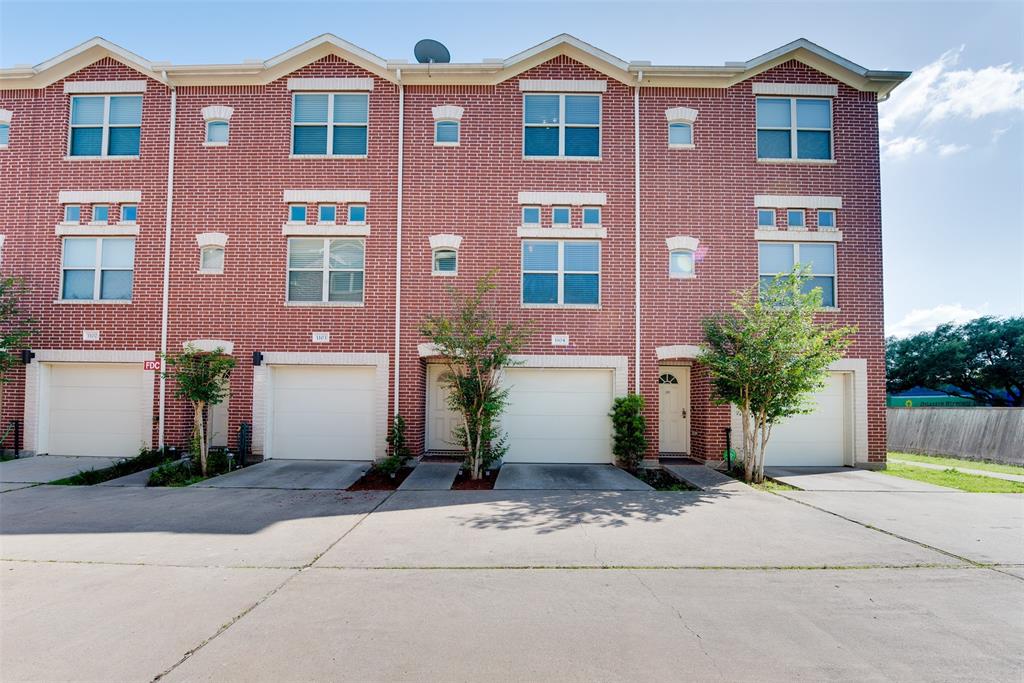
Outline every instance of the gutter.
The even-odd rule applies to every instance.
[[[395,311],[394,340],[393,411],[394,415],[399,415],[401,328],[402,255],[403,199],[404,171],[404,85],[402,81],[402,72],[399,67],[396,72],[399,95],[397,178],[396,255],[395,280],[396,291],[395,296],[396,306]]]
[[[640,89],[643,78],[643,70],[638,72],[634,93],[634,197],[635,201],[634,214],[634,314],[634,392],[640,394],[641,369],[640,365],[641,349],[640,335],[641,331],[640,314],[641,303],[640,292],[640,234],[641,212],[640,183],[640,110],[639,105]]]
[[[167,182],[165,216],[162,307],[161,318],[161,361],[165,358],[167,353],[169,312],[169,295],[173,194],[176,127],[176,87],[168,81],[166,71],[163,71],[164,79],[171,91]],[[162,449],[164,445],[165,431],[166,387],[166,375],[161,371],[159,387],[158,426],[158,448]]]

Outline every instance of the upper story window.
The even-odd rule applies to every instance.
[[[289,206],[288,220],[292,223],[306,223],[306,217],[307,209],[306,205],[298,204],[293,204]]]
[[[781,98],[777,97],[758,97],[757,102],[757,155],[759,159],[790,159],[829,160],[833,158],[832,131],[832,103],[830,99]]]
[[[366,223],[366,213],[367,207],[364,205],[356,205],[354,204],[347,207],[347,223],[354,225],[362,225]]]
[[[685,148],[693,146],[693,135],[692,124],[688,123],[670,123],[668,128],[669,138],[669,147],[683,147]]]
[[[368,95],[356,93],[322,94],[294,94],[293,99],[293,131],[292,154],[298,156],[362,157],[367,156]]]
[[[524,206],[522,209],[522,226],[539,227],[541,224],[541,211],[540,207],[534,206]]]
[[[440,146],[457,146],[460,141],[460,121],[435,121],[435,127],[434,144]]]
[[[332,224],[336,222],[337,207],[334,205],[325,205],[319,205],[318,218],[318,222],[323,223],[328,223]]]
[[[63,240],[61,300],[105,300],[126,301],[131,300],[132,292],[135,238],[68,238]]]
[[[522,304],[557,305],[598,305],[600,301],[600,242],[595,241],[557,240],[524,240],[522,244]]]
[[[836,211],[833,209],[821,209],[817,211],[817,225],[819,230],[836,230],[837,226],[836,221]]]
[[[206,142],[210,144],[227,144],[229,137],[229,123],[226,121],[208,121],[206,124]]]
[[[552,208],[552,227],[571,227],[571,209],[567,206],[557,206]]]
[[[670,257],[669,274],[671,278],[692,278],[694,275],[694,251],[686,249],[677,249],[670,252]]]
[[[791,243],[765,242],[759,244],[759,272],[761,287],[766,286],[776,275],[790,273],[797,263],[810,267],[810,276],[804,284],[804,291],[809,291],[820,286],[822,293],[822,306],[829,308],[836,306],[836,252],[834,243]]]
[[[457,252],[453,249],[441,248],[433,251],[433,256],[432,275],[457,275]]]
[[[776,214],[774,209],[758,209],[757,216],[757,227],[763,229],[774,229],[776,226]]]
[[[97,204],[92,206],[92,223],[97,224],[105,224],[109,223],[109,206],[107,205]]]
[[[64,223],[73,224],[78,224],[81,220],[81,207],[78,205],[65,205],[64,210]]]
[[[600,158],[600,146],[601,98],[597,95],[568,95],[528,94],[524,97],[524,156],[542,158]]]
[[[120,223],[136,223],[137,219],[137,205],[133,204],[124,204],[120,206]]]
[[[288,282],[287,301],[318,303],[334,302],[356,304],[363,303],[364,261],[364,241],[360,239],[291,238],[288,242]]]
[[[601,207],[583,207],[583,223],[584,227],[600,227],[602,223],[601,218]]]
[[[10,127],[9,123],[4,123],[0,122],[0,149],[8,147],[9,143],[9,137]]]
[[[71,96],[71,126],[69,148],[69,156],[100,157],[133,157],[139,155],[142,108],[142,95],[103,95],[97,96]]]
[[[787,228],[794,229],[802,230],[806,228],[805,213],[803,209],[787,209]]]

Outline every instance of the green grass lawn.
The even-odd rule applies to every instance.
[[[1006,493],[1024,493],[1024,482],[1016,482],[979,475],[967,474],[953,469],[941,470],[934,470],[896,463],[889,463],[883,473],[889,475],[969,492]]]
[[[889,457],[912,461],[963,469],[974,469],[1009,474],[1024,475],[1024,466],[1018,466],[969,460],[947,457],[894,452],[889,452]]]

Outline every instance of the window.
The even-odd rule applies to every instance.
[[[360,239],[342,239],[294,238],[289,240],[288,273],[288,286],[287,301],[292,302],[322,302],[363,303],[364,257],[364,242]]]
[[[536,227],[541,225],[541,211],[540,207],[532,206],[522,207],[522,226],[532,226]]]
[[[223,273],[225,251],[224,247],[218,246],[208,246],[201,249],[200,254],[200,272],[207,274],[218,274]]]
[[[0,148],[6,148],[9,144],[9,134],[10,128],[9,124],[5,123],[0,123]]]
[[[757,222],[758,228],[765,229],[774,229],[776,226],[776,214],[774,209],[758,209],[757,217],[758,223]]]
[[[805,285],[805,292],[819,286],[822,291],[822,307],[836,307],[836,253],[834,244],[804,243],[760,243],[759,248],[759,271],[761,287],[766,286],[776,275],[789,273],[799,263],[810,267],[810,276]]]
[[[600,243],[587,241],[525,240],[522,246],[522,300],[524,304],[573,305],[599,305],[600,275]]]
[[[307,207],[304,205],[294,204],[289,206],[289,222],[294,223],[306,223],[306,217]]]
[[[66,300],[130,300],[132,293],[133,267],[135,239],[131,238],[65,238],[63,244],[62,277],[61,299]]]
[[[601,227],[601,207],[585,207],[583,210],[583,225],[586,227]]]
[[[366,205],[348,205],[348,212],[347,223],[352,224],[361,225],[366,223]]]
[[[671,123],[669,126],[669,147],[687,147],[693,145],[692,130],[692,124],[686,123]]]
[[[454,275],[457,271],[457,251],[449,249],[436,249],[433,254],[433,267],[432,271],[434,275]]]
[[[524,95],[524,155],[528,157],[573,157],[596,158],[600,156],[600,126],[601,104],[600,95]]]
[[[757,98],[757,155],[759,159],[795,159],[828,160],[832,159],[832,102],[827,99],[770,98]]]
[[[670,253],[670,263],[669,274],[671,278],[690,278],[694,276],[694,255],[692,251],[688,250],[675,250]]]
[[[331,156],[367,156],[368,94],[295,94],[293,104],[293,144],[292,151],[294,155]]]
[[[797,209],[789,209],[787,212],[787,227],[791,229],[805,229],[805,214],[803,210]]]
[[[456,121],[435,121],[435,128],[434,141],[435,145],[448,146],[454,146],[459,144],[460,140],[460,122]]]
[[[336,220],[336,206],[332,205],[319,205],[318,210],[318,223],[328,223],[333,224]]]
[[[227,144],[229,136],[229,123],[226,121],[208,121],[206,125],[206,142],[210,144]]]
[[[552,207],[552,227],[570,227],[571,223],[571,212],[570,207]]]
[[[835,210],[829,209],[827,210],[823,209],[817,211],[817,224],[819,230],[827,230],[831,231],[836,229],[836,214]]]
[[[126,96],[72,96],[71,125],[69,151],[70,156],[138,156],[140,149],[140,133],[142,110],[142,95]]]
[[[125,204],[120,206],[120,223],[130,223],[132,224],[136,223],[137,217],[137,205],[131,204]]]
[[[97,224],[107,224],[109,221],[109,205],[93,205],[92,210],[92,223]]]
[[[64,223],[72,224],[76,224],[80,223],[81,217],[81,207],[78,205],[66,205],[64,208]]]

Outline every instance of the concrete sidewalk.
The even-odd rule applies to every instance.
[[[450,490],[462,465],[455,463],[420,462],[400,486],[398,490],[403,491],[441,491]]]
[[[943,471],[950,469],[955,469],[961,473],[994,478],[1024,483],[1024,475],[1020,475],[969,468],[958,466],[940,465],[932,463],[927,463],[900,459],[888,456],[887,461],[904,465],[934,470]]]
[[[765,467],[765,473],[768,477],[805,491],[891,492],[956,493],[956,489],[949,488],[887,475],[877,472],[846,467],[780,467]]]

